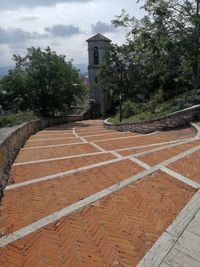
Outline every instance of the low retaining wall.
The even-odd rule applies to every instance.
[[[82,116],[71,115],[63,118],[57,118],[46,120],[42,120],[34,121],[22,124],[17,126],[4,128],[0,129],[0,199],[3,192],[4,187],[8,184],[9,180],[9,172],[12,164],[21,147],[24,145],[29,136],[46,127],[52,125],[56,125],[68,122],[73,122],[82,120]]]
[[[149,133],[157,131],[170,130],[170,129],[188,126],[190,122],[200,119],[200,105],[197,105],[186,109],[163,116],[158,119],[150,120],[146,121],[142,121],[131,123],[120,123],[116,124],[110,123],[106,120],[105,122],[104,120],[104,127],[108,129],[112,129],[123,132],[126,131],[132,131],[142,133]]]

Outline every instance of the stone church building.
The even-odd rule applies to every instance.
[[[108,96],[103,90],[101,83],[99,79],[98,74],[100,67],[103,62],[105,50],[110,43],[112,41],[101,34],[97,34],[87,40],[88,44],[88,51],[89,63],[88,67],[89,81],[89,88],[90,86],[89,97],[91,99],[93,99],[99,104],[100,108],[100,115],[104,115],[109,111],[111,104],[111,102]]]

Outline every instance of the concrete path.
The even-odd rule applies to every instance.
[[[1,207],[0,266],[96,266],[191,266],[200,266],[200,178],[199,174],[200,166],[200,133],[198,124],[186,129],[164,132],[158,132],[147,135],[127,132],[123,133],[104,129],[100,120],[79,122],[46,129],[30,137],[18,155],[12,168],[11,173],[12,184],[7,186]]]

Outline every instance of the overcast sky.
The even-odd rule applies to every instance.
[[[22,55],[26,54],[26,48],[32,46],[44,48],[48,46],[59,54],[66,55],[66,60],[74,59],[74,63],[87,63],[87,43],[84,41],[97,33],[102,33],[116,43],[121,44],[125,39],[125,29],[114,29],[111,24],[111,20],[114,19],[115,15],[119,15],[123,8],[127,10],[131,15],[138,17],[142,16],[142,12],[139,7],[136,0],[48,0],[0,0],[0,61],[0,66],[4,66],[13,65],[12,56],[14,53]]]

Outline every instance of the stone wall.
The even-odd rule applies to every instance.
[[[19,151],[24,145],[29,136],[46,127],[51,125],[55,125],[64,123],[69,122],[78,121],[82,120],[82,116],[76,115],[73,115],[62,118],[56,118],[48,120],[42,120],[34,121],[22,124],[17,126],[4,128],[0,129],[0,199],[3,192],[4,187],[8,184],[9,180],[9,172],[12,164],[15,158]]]
[[[141,133],[149,133],[157,131],[161,131],[168,130],[181,127],[188,126],[190,122],[200,119],[200,105],[197,105],[186,109],[163,116],[158,119],[150,120],[146,121],[142,121],[131,123],[120,123],[116,124],[110,123],[106,120],[105,122],[104,120],[104,127],[108,129],[112,129],[123,132],[126,131],[135,131]]]

